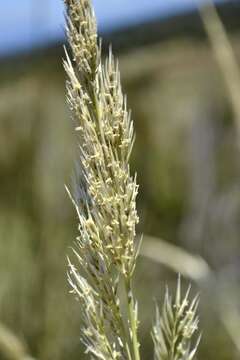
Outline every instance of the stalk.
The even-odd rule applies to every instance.
[[[132,285],[132,280],[128,278],[125,278],[125,289],[127,298],[128,318],[130,328],[129,329],[133,355],[134,356],[134,360],[140,360],[139,344],[137,332],[138,325],[137,314],[137,308],[136,310],[137,305],[134,301]]]

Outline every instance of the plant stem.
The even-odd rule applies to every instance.
[[[128,314],[130,329],[130,337],[132,344],[131,343],[133,352],[134,360],[140,360],[139,345],[137,334],[137,329],[138,325],[137,323],[137,319],[134,301],[132,287],[132,283],[131,279],[127,278],[125,278],[125,287],[127,298],[127,302]]]

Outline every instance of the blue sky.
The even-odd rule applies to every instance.
[[[17,52],[17,51],[30,49],[31,47],[55,41],[62,37],[64,33],[63,2],[62,0],[8,0],[1,3],[0,20],[0,56]],[[140,22],[157,15],[164,16],[172,14],[195,6],[196,2],[202,0],[105,0],[93,0],[100,29],[103,30],[118,28],[127,24]]]

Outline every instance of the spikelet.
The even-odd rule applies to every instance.
[[[191,347],[191,342],[193,334],[195,333],[198,327],[198,318],[196,314],[198,305],[198,295],[189,303],[189,298],[190,286],[188,289],[183,299],[181,296],[181,285],[179,277],[175,300],[171,298],[167,289],[165,294],[165,298],[161,315],[158,307],[156,307],[156,322],[153,328],[152,335],[154,346],[154,360],[193,360],[196,353],[200,337],[199,338],[195,346]]]

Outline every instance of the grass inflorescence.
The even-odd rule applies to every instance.
[[[130,173],[129,161],[134,141],[134,130],[130,112],[127,107],[126,97],[122,91],[119,68],[110,48],[106,60],[102,60],[101,42],[98,38],[96,20],[90,0],[65,0],[68,42],[70,46],[71,56],[66,52],[64,67],[68,76],[67,85],[67,99],[73,118],[79,146],[79,153],[74,190],[68,191],[78,215],[79,233],[74,250],[77,260],[76,266],[69,259],[69,271],[68,276],[72,291],[80,302],[83,325],[81,338],[91,358],[107,360],[114,359],[140,360],[140,346],[138,338],[138,328],[139,324],[137,302],[134,297],[132,282],[140,244],[136,240],[136,226],[138,222],[136,207],[136,198],[138,191],[137,178]],[[189,331],[186,335],[181,326],[176,327],[174,316],[186,322],[187,329],[197,322],[194,317],[190,320],[186,314],[196,311],[196,305],[188,307],[185,298],[181,306],[179,301],[173,304],[167,293],[163,313],[163,321],[158,314],[156,325],[153,329],[156,359],[185,360],[194,358],[185,356],[188,347],[186,337],[191,338],[193,331]],[[122,283],[126,295],[124,305],[120,299],[119,290]],[[183,355],[175,357],[175,351],[168,352],[168,346]],[[173,343],[179,338],[177,348]],[[124,310],[125,302],[127,306],[126,317]],[[174,307],[178,305],[179,314]]]

